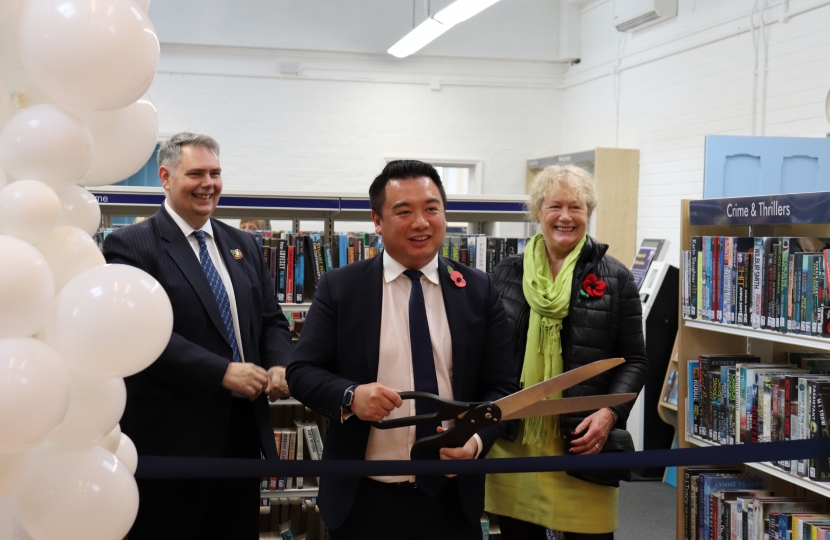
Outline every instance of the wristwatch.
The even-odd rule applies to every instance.
[[[352,413],[351,406],[353,402],[354,398],[354,390],[360,384],[353,384],[347,388],[343,395],[341,402],[341,406],[343,410],[349,413]]]
[[[611,407],[607,407],[607,408],[611,413],[613,418],[614,424],[616,424],[619,418],[619,416],[617,412],[612,408]]]

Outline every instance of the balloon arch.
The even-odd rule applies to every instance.
[[[136,448],[117,426],[127,401],[123,378],[144,369],[156,359],[168,343],[174,321],[168,295],[153,277],[135,267],[107,264],[92,237],[100,227],[101,215],[97,200],[83,187],[116,183],[138,171],[153,153],[158,135],[158,115],[147,93],[158,68],[160,49],[154,28],[148,17],[149,0],[0,0],[0,540],[121,540],[128,532],[138,511],[138,492],[133,475],[137,462]]]

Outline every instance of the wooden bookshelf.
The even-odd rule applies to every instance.
[[[689,250],[691,236],[797,236],[830,237],[830,218],[822,217],[811,220],[809,216],[822,206],[815,203],[818,198],[830,196],[827,192],[801,195],[764,196],[732,199],[710,199],[694,202],[696,215],[693,219],[693,200],[681,201],[680,250]],[[686,404],[688,384],[687,361],[705,353],[734,354],[754,354],[762,358],[763,363],[784,362],[786,351],[830,351],[830,340],[818,337],[788,334],[714,322],[680,318],[678,354],[678,399],[677,424],[680,448],[713,446],[713,443],[688,434],[686,430]],[[709,217],[699,210],[703,202],[712,209],[719,204],[746,200],[762,200],[770,197],[794,197],[796,201],[804,201],[804,210],[794,207],[790,216],[765,220],[759,217],[749,224],[746,219],[731,219],[725,214],[716,217],[711,211]],[[786,472],[768,463],[745,464],[751,473],[764,477],[766,486],[780,495],[788,495],[830,497],[830,484],[818,483]],[[676,539],[683,540],[684,501],[682,488],[677,490],[677,520]],[[682,478],[683,468],[678,467],[678,478]],[[789,218],[789,223],[781,222]]]

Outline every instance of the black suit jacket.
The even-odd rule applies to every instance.
[[[134,442],[140,455],[222,457],[227,441],[232,404],[235,398],[220,384],[233,356],[226,330],[214,296],[196,254],[178,226],[162,205],[155,215],[138,224],[122,228],[110,234],[104,242],[104,254],[108,263],[128,264],[142,269],[159,281],[169,296],[174,311],[174,326],[169,344],[159,358],[145,370],[126,379],[127,403],[120,427]],[[233,284],[240,329],[238,339],[242,346],[245,361],[267,368],[277,365],[287,365],[290,359],[291,347],[287,321],[276,302],[270,275],[259,248],[251,235],[212,219],[214,237]],[[277,458],[267,398],[263,393],[252,405],[263,451],[268,458]],[[230,252],[236,249],[242,250],[242,259],[234,259]]]
[[[369,383],[377,381],[382,310],[383,265],[381,256],[326,272],[321,279],[287,374],[292,395],[306,405],[331,419],[324,446],[323,460],[364,459],[371,425],[353,416],[344,423],[340,422],[340,403],[345,390],[354,383]],[[439,276],[452,339],[453,393],[457,401],[493,401],[518,390],[506,316],[498,293],[489,275],[439,256]],[[357,477],[344,478],[322,477],[318,500],[323,518],[329,527],[336,528],[344,522],[353,504],[359,481]],[[459,494],[468,521],[478,523],[483,510],[484,498],[484,475],[458,477]],[[504,428],[500,423],[480,432],[483,444],[482,459]],[[461,272],[467,282],[464,288],[457,287],[450,279],[448,264]]]

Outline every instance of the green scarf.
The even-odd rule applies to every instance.
[[[562,373],[563,369],[562,347],[560,335],[563,319],[568,315],[574,270],[585,241],[585,236],[566,258],[555,280],[553,278],[542,234],[537,234],[526,245],[523,266],[523,293],[530,307],[530,314],[523,368],[520,381],[523,389]],[[552,416],[529,418],[524,420],[523,444],[539,443],[558,433],[558,416]],[[549,398],[562,398],[561,392]]]

